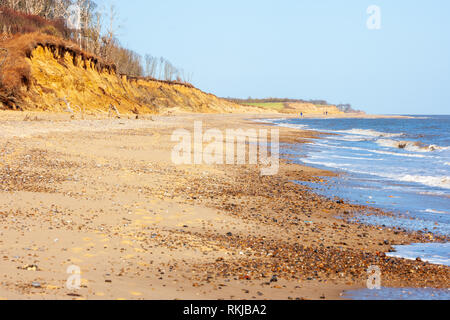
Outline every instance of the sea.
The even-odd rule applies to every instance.
[[[367,205],[393,214],[389,216],[372,215],[362,213],[354,218],[355,222],[427,233],[444,236],[450,236],[450,115],[414,116],[404,118],[387,118],[365,119],[350,118],[308,119],[297,118],[260,120],[262,122],[300,130],[314,130],[322,133],[318,139],[310,139],[307,144],[290,145],[280,145],[282,157],[293,162],[341,173],[338,178],[327,178],[325,183],[316,183],[296,182],[310,187],[317,193],[330,198],[338,197],[351,203]],[[387,255],[408,259],[415,259],[419,257],[428,262],[450,266],[450,243],[426,244],[417,243],[407,246],[395,246],[396,251]],[[407,296],[414,298],[411,290]]]

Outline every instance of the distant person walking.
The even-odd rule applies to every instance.
[[[303,118],[303,113],[302,114],[301,112],[300,117]]]

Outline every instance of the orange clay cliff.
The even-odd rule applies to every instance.
[[[104,63],[100,58],[83,51],[75,44],[50,35],[38,33],[29,33],[0,42],[0,109],[61,112],[67,111],[91,114],[107,113],[112,110],[121,114],[142,114],[199,112],[206,113],[222,113],[265,112],[260,107],[245,107],[204,92],[187,83],[172,81],[164,81],[146,78],[139,78],[118,74],[114,65]]]

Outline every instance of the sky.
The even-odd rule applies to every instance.
[[[162,56],[193,75],[192,82],[196,87],[222,97],[255,98],[277,97],[281,98],[322,99],[334,104],[349,103],[355,108],[376,114],[450,114],[450,0],[347,0],[343,1],[329,0],[192,0],[188,1],[176,0],[96,0],[103,9],[113,2],[119,16],[120,28],[118,37],[122,44],[142,55]],[[379,19],[366,11],[371,4],[379,7]],[[380,22],[380,29],[368,29],[367,20]]]

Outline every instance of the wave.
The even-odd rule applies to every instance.
[[[439,264],[443,265],[450,266],[450,257],[449,253],[450,247],[450,243],[433,243],[429,244],[416,244],[400,246],[394,246],[396,252],[391,253],[387,253],[387,256],[407,259],[414,260],[419,256],[423,261],[435,264]]]
[[[353,165],[351,164],[347,164],[343,163],[339,164],[332,162],[314,161],[307,159],[302,159],[301,161],[305,163],[310,164],[320,165],[333,168],[342,169],[347,169],[347,167],[351,167]]]
[[[367,137],[363,136],[351,135],[343,135],[345,136],[339,135],[341,136],[329,137],[328,138],[328,139],[335,140],[347,141],[352,142],[357,142],[366,141],[368,140]]]
[[[336,145],[327,144],[314,141],[314,145],[331,148],[336,149],[344,149],[356,151],[362,151],[379,154],[396,156],[403,157],[424,158],[426,158],[431,157],[421,154],[417,154],[399,153],[377,150],[362,148],[356,147],[352,147]]]
[[[422,212],[428,213],[439,214],[446,214],[448,213],[444,211],[440,211],[431,209],[427,209]]]
[[[450,199],[450,195],[448,193],[437,191],[421,191],[423,192],[419,192],[419,194],[429,196],[443,197],[448,198]]]
[[[406,182],[410,182],[419,183],[427,186],[443,188],[448,189],[450,189],[450,177],[448,176],[432,176],[410,175],[385,175],[385,177],[400,181]]]
[[[251,121],[259,123],[267,123],[276,124],[278,125],[277,121],[285,121],[289,119],[287,118],[275,118],[273,119],[251,119]]]
[[[323,143],[317,141],[322,141],[320,140],[316,141],[314,141],[314,145],[325,147],[328,147],[336,149],[347,149],[357,151],[367,151],[367,149],[356,147],[350,147],[338,145]]]
[[[279,126],[287,128],[303,130],[308,130],[309,126],[308,125],[294,124],[278,124]]]
[[[355,173],[376,176],[396,181],[416,183],[431,187],[436,187],[444,189],[450,189],[450,176],[429,176],[415,175],[393,174],[389,174],[382,172],[367,171],[354,169],[354,164],[328,162],[324,161],[314,161],[307,159],[302,159],[302,162],[309,164],[321,165],[326,167],[340,169],[349,171]]]
[[[375,140],[377,144],[384,147],[391,147],[408,151],[415,152],[427,152],[440,151],[449,149],[449,147],[442,147],[435,145],[428,145],[423,143],[419,141],[402,141],[387,139],[382,138],[387,138],[401,137],[406,135],[403,133],[389,133],[368,129],[352,129],[348,130],[338,130],[335,132],[349,134],[351,135],[345,135],[332,138],[332,139],[358,142],[359,141],[368,141],[367,137],[376,138],[380,138],[382,139]]]
[[[363,157],[358,157],[356,156],[352,157],[348,156],[334,155],[329,155],[328,157],[340,159],[360,160],[369,161],[383,161],[386,159],[378,159]]]
[[[367,150],[373,153],[388,155],[399,156],[405,157],[422,158],[427,158],[427,156],[419,154],[415,154],[399,153],[390,152],[386,151],[374,150]]]
[[[351,129],[349,130],[338,130],[337,132],[347,133],[349,134],[366,136],[373,137],[396,137],[404,135],[403,133],[391,133],[381,132],[369,129]]]
[[[434,145],[428,145],[421,143],[423,142],[416,141],[418,142],[410,141],[401,141],[386,139],[380,139],[376,141],[377,144],[384,147],[391,147],[404,150],[416,152],[431,152],[445,150],[449,148],[447,147],[442,147]]]

